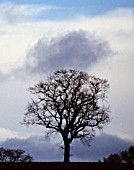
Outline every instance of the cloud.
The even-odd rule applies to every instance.
[[[8,138],[13,138],[18,137],[18,134],[15,132],[8,129],[2,128],[0,128],[0,140],[4,140]]]
[[[94,140],[91,142],[91,146],[89,148],[78,141],[73,143],[72,146],[71,154],[74,154],[71,158],[72,161],[88,161],[86,162],[93,161],[98,161],[100,158],[102,161],[103,157],[104,157],[112,153],[118,153],[118,152],[126,149],[130,146],[134,144],[134,142],[121,139],[115,136],[104,134],[103,134],[99,136],[96,136]],[[0,147],[18,149],[16,148],[20,148],[24,150],[28,153],[33,157],[35,161],[63,161],[63,150],[59,149],[50,139],[50,141],[46,141],[44,136],[32,136],[26,139],[19,139],[15,138],[13,139],[9,139],[0,144]]]
[[[0,144],[0,147],[16,149],[19,148],[24,150],[28,153],[33,157],[35,161],[62,161],[62,150],[61,150],[52,143],[47,141],[46,141],[44,136],[32,136],[26,139],[21,139],[15,138],[9,139],[4,142]]]
[[[47,72],[51,72],[62,68],[72,68],[77,69],[86,70],[91,67],[99,61],[110,55],[111,51],[108,45],[108,43],[92,34],[83,30],[78,30],[80,31],[73,31],[60,35],[57,36],[48,40],[44,38],[40,39],[28,52],[27,56],[26,57],[25,70],[29,72],[43,74]]]
[[[128,148],[129,146],[134,145],[134,141],[125,140],[113,135],[103,134],[102,135],[96,136],[91,142],[91,146],[88,148],[81,143],[79,142],[73,144],[73,149],[72,147],[73,156],[72,158],[75,162],[75,160],[80,161],[96,161],[104,159],[102,158],[107,156],[112,153],[117,153]]]
[[[47,20],[40,16],[36,22],[33,22],[33,19],[38,17],[35,15],[40,15],[40,12],[36,11],[37,10],[43,11],[39,8],[48,8],[44,5],[36,6],[29,5],[5,4],[3,6],[1,5],[2,10],[0,19],[6,22],[5,24],[1,23],[0,34],[1,37],[0,42],[1,57],[0,66],[0,71],[5,73],[9,72],[14,68],[22,66],[28,54],[26,53],[32,53],[33,56],[37,47],[44,48],[43,45],[48,46],[49,40],[54,36],[55,41],[60,41],[59,39],[66,36],[65,34],[59,37],[55,37],[55,35],[69,31],[69,33],[74,32],[81,29],[89,32],[94,32],[98,35],[100,35],[95,38],[92,33],[94,39],[98,40],[98,37],[102,37],[101,42],[105,40],[109,42],[110,46],[113,51],[115,50],[119,52],[132,48],[133,40],[133,30],[134,26],[133,21],[133,9],[129,8],[130,9],[117,9],[109,13],[105,13],[104,15],[93,17],[83,17],[73,18],[69,20],[63,21],[55,21]],[[10,19],[10,15],[13,21],[13,24],[7,24],[7,20],[11,20]],[[49,12],[53,14],[53,8],[59,8],[54,6]],[[31,49],[29,46],[38,41]],[[17,11],[16,14],[12,14],[12,11]],[[9,19],[4,16],[8,14]],[[52,48],[55,44],[51,42]],[[117,12],[118,14],[121,17],[117,17]],[[48,42],[43,42],[47,40]],[[130,42],[131,37],[132,41]],[[23,15],[25,16],[18,16]],[[126,37],[123,36],[126,35]],[[40,58],[40,56],[37,57]]]
[[[35,4],[37,5],[32,4],[34,5],[26,4],[20,4],[6,3],[2,3],[4,4],[0,4],[0,21],[4,22],[5,24],[5,22],[9,24],[12,24],[18,22],[16,23],[20,22],[29,21],[29,20],[36,21],[38,19],[39,19],[45,15],[46,13],[52,11],[50,10],[55,10],[59,9],[58,7],[49,5],[43,5]]]
[[[5,141],[6,139],[15,138],[24,138],[24,136],[27,137],[29,136],[25,133],[22,133],[18,132],[8,129],[4,128],[0,128],[0,141]]]

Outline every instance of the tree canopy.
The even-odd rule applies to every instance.
[[[128,149],[128,150],[123,151],[117,154],[111,154],[106,158],[103,159],[103,162],[114,163],[134,163],[134,146],[130,146]]]
[[[107,80],[94,77],[84,72],[73,70],[58,70],[52,75],[48,76],[47,81],[41,81],[37,84],[29,88],[29,91],[37,97],[30,102],[29,102],[25,113],[23,123],[27,125],[33,125],[35,124],[43,126],[48,129],[47,134],[58,133],[62,136],[64,144],[64,161],[68,162],[70,154],[70,145],[74,139],[79,139],[85,144],[89,145],[90,141],[95,134],[95,129],[102,129],[104,125],[110,121],[109,114],[109,107],[105,105],[106,94],[109,87]]]
[[[25,151],[24,151],[20,149],[10,149],[0,148],[0,162],[32,162],[33,159],[29,154],[25,154]]]

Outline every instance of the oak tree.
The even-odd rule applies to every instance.
[[[67,70],[59,70],[55,72],[51,75],[47,77],[46,81],[41,81],[37,84],[29,88],[29,91],[37,97],[31,100],[28,104],[24,117],[23,123],[26,125],[33,125],[35,124],[43,126],[48,129],[47,134],[58,133],[60,134],[63,140],[64,144],[64,162],[70,162],[70,145],[74,139],[79,139],[85,144],[89,145],[90,141],[95,134],[95,129],[102,129],[104,125],[110,121],[109,114],[109,107],[105,105],[106,94],[109,87],[107,80],[98,78],[94,76],[88,75],[87,73],[75,70]]]

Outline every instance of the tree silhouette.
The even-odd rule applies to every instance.
[[[27,156],[25,153],[26,152],[20,149],[8,149],[0,148],[0,162],[32,162],[33,158],[28,154]]]
[[[116,163],[121,163],[122,162],[121,157],[119,154],[111,154],[107,157],[109,158],[104,158],[103,160],[104,162],[108,162],[111,163],[109,162],[113,163],[111,162]]]
[[[46,135],[50,135],[53,133],[60,133],[64,143],[64,162],[69,162],[70,154],[70,145],[74,139],[79,139],[85,144],[89,145],[90,141],[95,134],[95,129],[102,129],[104,124],[108,123],[110,121],[109,114],[109,107],[104,106],[104,101],[106,97],[106,93],[109,86],[106,80],[101,79],[93,76],[89,76],[87,73],[74,70],[57,70],[54,74],[49,76],[45,82],[41,81],[33,87],[29,87],[29,91],[37,97],[28,104],[26,111],[24,115],[24,119],[22,123],[26,125],[33,125],[35,124],[43,126],[48,130]]]
[[[134,146],[130,146],[128,149],[128,150],[120,152],[119,154],[111,154],[106,158],[103,159],[103,162],[116,163],[134,163]]]

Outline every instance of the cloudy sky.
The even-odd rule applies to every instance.
[[[75,161],[94,161],[100,159],[109,153],[118,151],[121,149],[126,149],[129,145],[134,144],[134,110],[133,106],[134,102],[134,77],[133,79],[134,71],[134,0],[78,0],[73,1],[61,0],[26,0],[22,1],[18,0],[10,1],[0,0],[0,106],[0,146],[10,147],[14,148],[21,147],[28,151],[39,161],[51,161],[62,160],[62,150],[59,150],[56,137],[53,141],[45,141],[43,134],[45,130],[43,127],[27,127],[20,125],[27,103],[32,97],[27,90],[29,86],[32,86],[42,79],[45,79],[47,75],[61,68],[71,68],[81,70],[98,77],[108,79],[110,86],[108,97],[108,103],[111,108],[111,116],[112,120],[110,124],[105,126],[104,130],[97,135],[87,153],[87,147],[83,146],[78,142],[74,143],[72,149],[73,155],[71,159]],[[45,152],[50,153],[46,157]],[[50,154],[53,149],[53,155]],[[44,153],[42,151],[43,147]]]

